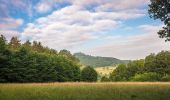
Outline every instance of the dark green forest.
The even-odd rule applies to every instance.
[[[108,57],[101,57],[97,56],[97,57],[84,54],[85,53],[76,53],[73,55],[79,59],[81,64],[88,66],[96,67],[111,66],[118,64],[124,64],[128,63],[128,60],[121,60],[116,58]]]
[[[45,47],[41,44],[41,42],[34,41],[31,43],[30,41],[26,41],[26,42],[21,44],[20,40],[16,37],[12,37],[10,41],[8,43],[7,41],[3,35],[1,35],[0,40],[0,82],[55,82],[76,81],[81,81],[81,79],[83,79],[80,68],[79,60],[75,57],[67,50],[60,50],[58,53],[56,50]]]

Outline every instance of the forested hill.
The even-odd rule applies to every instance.
[[[73,55],[79,59],[81,64],[88,66],[89,65],[90,66],[97,67],[108,66],[112,66],[114,64],[123,64],[129,62],[126,60],[122,60],[115,58],[109,57],[105,57],[93,56],[87,55],[83,53],[76,53]]]

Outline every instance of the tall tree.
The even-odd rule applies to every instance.
[[[6,43],[6,40],[4,36],[0,36],[0,82],[53,82],[57,81],[61,82],[68,81],[80,81],[80,68],[78,64],[72,59],[73,55],[68,51],[64,52],[59,55],[58,55],[56,50],[45,47],[39,42],[34,41],[32,47],[30,42],[26,41],[24,44],[20,44],[20,41],[16,38],[18,37],[13,37],[10,42],[9,45],[10,49]],[[61,56],[61,55],[63,55],[65,56]]]
[[[11,53],[6,47],[6,40],[4,36],[2,34],[0,37],[0,82],[9,82],[8,79],[8,78],[7,74],[11,72],[9,67],[10,65],[10,59]]]
[[[147,72],[154,72],[165,75],[166,74],[170,74],[170,52],[168,51],[162,51],[156,55],[152,54],[151,54],[145,58],[145,62],[144,71]]]
[[[25,47],[31,47],[31,43],[28,39],[23,45]]]
[[[60,50],[59,55],[63,56],[76,63],[79,63],[79,59],[75,57],[75,56],[70,53],[70,51],[63,49],[65,50]]]
[[[0,37],[0,50],[1,52],[4,51],[6,46],[5,47],[6,43],[6,40],[4,36],[2,34]]]
[[[126,81],[127,79],[127,74],[126,76],[127,68],[125,64],[119,64],[117,68],[114,70],[113,71],[110,75],[110,79],[113,81]]]
[[[165,26],[164,25],[163,29],[158,32],[160,38],[166,38],[166,41],[170,41],[170,0],[150,0],[151,2],[151,4],[149,4],[149,8],[148,12],[149,12],[151,18],[158,19],[159,19],[164,22]]]
[[[20,45],[20,40],[16,37],[12,37],[9,44],[10,46],[11,47],[13,48],[11,49],[17,49],[21,44]]]

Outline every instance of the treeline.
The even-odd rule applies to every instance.
[[[40,43],[42,42],[33,41],[32,43],[29,41],[24,42],[26,43],[21,43],[20,40],[19,41],[17,37],[12,37],[10,41],[8,43],[5,38],[2,34],[0,37],[0,82],[55,82],[76,81],[97,81],[93,78],[94,79],[85,79],[84,76],[87,76],[82,73],[80,69],[79,60],[75,57],[68,51],[66,50],[62,50],[58,52],[56,50],[45,47]],[[87,74],[93,74],[94,70],[95,69],[91,69],[91,67],[87,67],[82,70],[84,70],[88,69],[93,70],[92,73]]]
[[[170,51],[163,51],[156,54],[151,54],[144,59],[143,60],[139,60],[131,61],[127,64],[121,64],[113,71],[108,79],[105,77],[103,77],[103,81],[106,80],[108,81],[110,79],[112,81],[170,81]]]

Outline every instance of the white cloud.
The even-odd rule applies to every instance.
[[[34,40],[40,41],[44,44],[56,49],[69,49],[77,46],[88,41],[95,39],[99,37],[100,37],[100,33],[104,32],[119,26],[123,20],[131,19],[136,18],[143,16],[144,16],[144,14],[140,12],[139,13],[133,12],[127,13],[122,11],[120,12],[101,12],[103,11],[97,12],[91,12],[77,5],[72,5],[63,8],[59,10],[55,11],[51,14],[45,17],[42,17],[38,19],[33,23],[29,23],[26,28],[25,28],[23,33],[23,37],[30,37]]]
[[[93,10],[98,12],[101,11],[107,11],[111,12],[109,11],[114,12],[125,11],[125,10],[129,12],[136,11],[134,10],[139,11],[141,12],[144,8],[149,2],[149,0],[129,0],[131,1],[127,0],[87,0],[89,1],[85,0],[70,0],[70,2],[74,5],[80,6],[84,8],[88,8],[86,9],[90,8],[90,10],[93,9]],[[137,13],[139,13],[138,11]],[[145,12],[146,14],[146,11]]]
[[[0,30],[0,35],[6,36],[4,37],[8,40],[9,40],[14,36],[19,37],[20,35],[20,33],[16,31],[10,30]]]
[[[20,35],[21,34],[17,31],[16,30],[17,28],[23,24],[23,20],[21,19],[17,19],[6,17],[8,18],[0,18],[0,34],[5,36],[8,41],[11,37],[15,36],[19,37]]]
[[[98,2],[99,6],[96,7],[96,10],[102,11],[113,10],[122,10],[133,9],[137,8],[142,7],[147,4],[148,4],[148,1],[150,0],[129,0],[131,1],[127,0],[93,0],[97,2]]]
[[[95,10],[96,11],[110,11],[121,10],[125,10],[129,9],[131,10],[142,7],[149,3],[149,0],[130,0],[132,1],[126,0],[87,0],[89,1],[85,0],[42,0],[35,6],[37,7],[35,7],[38,12],[43,13],[41,12],[46,12],[53,8],[55,8],[57,4],[62,4],[69,3],[73,5],[82,7],[83,8],[87,8],[89,7]]]
[[[169,50],[170,48],[170,44],[169,42],[165,42],[164,40],[159,38],[157,32],[157,30],[161,28],[162,26],[163,25],[158,26],[146,25],[142,25],[138,27],[136,27],[136,28],[146,33],[126,37],[120,36],[118,36],[110,38],[109,43],[105,43],[104,45],[92,48],[84,51],[85,52],[89,54],[101,56],[109,56],[116,57],[122,59],[139,59],[143,58],[151,53],[156,53],[161,51],[162,50]]]
[[[40,2],[37,2],[39,3],[35,6],[35,10],[40,13],[44,13],[49,11],[53,9],[53,8],[57,8],[61,5],[59,4],[65,3],[69,2],[68,3],[71,1],[67,0],[40,0]]]
[[[23,20],[21,19],[7,18],[1,18],[0,21],[1,21],[0,26],[0,30],[11,29],[15,29],[21,25],[23,24]]]
[[[36,7],[35,8],[37,11],[41,13],[46,12],[50,10],[51,10],[51,8],[49,4],[47,3],[38,3]]]

